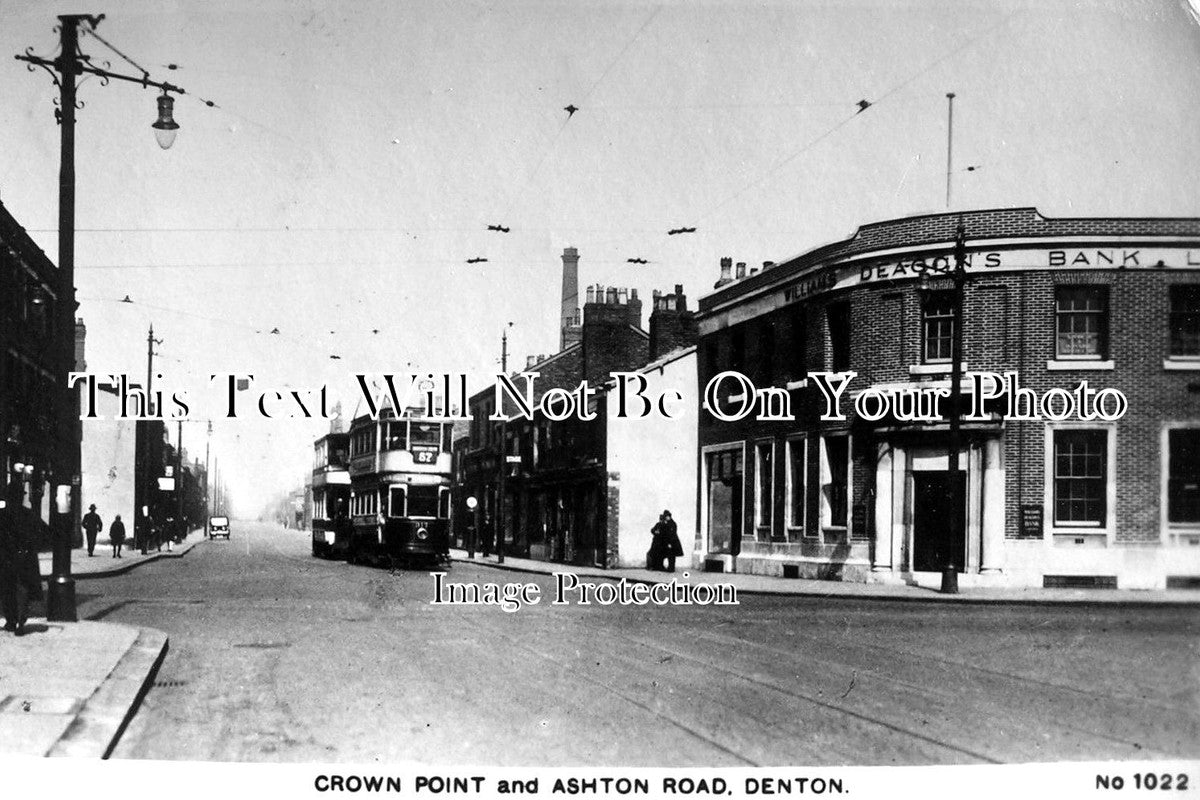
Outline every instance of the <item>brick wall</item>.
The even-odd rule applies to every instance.
[[[974,210],[958,213],[927,215],[871,223],[861,227],[848,239],[815,249],[754,275],[721,286],[721,290],[700,299],[700,312],[708,311],[716,302],[725,302],[762,286],[803,271],[813,266],[875,250],[952,242],[959,220],[963,222],[969,243],[992,239],[1076,236],[1200,236],[1200,218],[1045,218],[1034,207],[1023,208]]]
[[[965,290],[964,359],[971,371],[1018,371],[1021,384],[1040,395],[1056,386],[1071,392],[1082,379],[1094,389],[1112,387],[1124,393],[1130,403],[1127,415],[1113,426],[1117,457],[1107,467],[1115,472],[1116,499],[1108,511],[1117,544],[1157,543],[1161,540],[1162,432],[1164,422],[1200,421],[1200,372],[1166,371],[1170,285],[1200,282],[1200,270],[1110,270],[1019,271],[971,277]],[[809,370],[829,369],[831,354],[826,315],[830,303],[849,301],[851,313],[851,368],[860,373],[850,391],[879,383],[946,380],[947,374],[926,377],[910,375],[909,366],[922,363],[922,291],[915,281],[863,287],[821,296],[805,302],[805,367]],[[754,483],[753,441],[769,436],[777,441],[775,486],[784,486],[783,442],[790,433],[807,432],[810,441],[808,511],[810,524],[819,508],[816,448],[820,434],[848,428],[856,431],[851,504],[870,502],[875,455],[869,444],[869,428],[857,423],[847,391],[843,404],[848,423],[815,421],[824,403],[811,387],[792,393],[795,422],[761,422],[752,417],[736,422],[721,422],[702,410],[700,417],[700,445],[740,441],[751,442],[744,472],[749,499]],[[1055,286],[1080,284],[1108,286],[1111,370],[1050,370],[1047,363],[1056,359]],[[746,373],[771,376],[770,384],[781,385],[793,339],[778,332],[787,329],[790,308],[783,308],[701,338],[698,381],[701,391],[715,370],[705,352],[715,352],[717,371],[731,368],[732,340],[737,330],[747,344]],[[1006,537],[1018,537],[1020,505],[1043,505],[1046,494],[1047,422],[1004,421],[1004,457],[1006,469]],[[771,369],[765,372],[755,346],[768,326],[777,332]],[[785,511],[783,491],[776,489],[776,519]],[[744,531],[752,531],[752,502],[747,503]]]

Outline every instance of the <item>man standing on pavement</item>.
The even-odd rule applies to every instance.
[[[89,512],[82,518],[82,526],[86,535],[87,555],[91,558],[94,554],[94,550],[98,534],[103,528],[102,520],[96,512],[96,507],[94,503],[89,506]]]
[[[23,506],[23,483],[16,482],[9,484],[4,503],[0,511],[0,606],[5,618],[5,630],[21,635],[27,618],[29,600],[41,600],[42,592],[36,546],[39,520],[33,512]]]

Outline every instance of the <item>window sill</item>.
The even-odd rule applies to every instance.
[[[1115,369],[1115,360],[1093,360],[1081,359],[1079,360],[1053,360],[1047,361],[1046,370],[1051,371],[1111,371]]]
[[[1109,539],[1109,531],[1105,529],[1089,528],[1074,529],[1070,528],[1052,528],[1050,532],[1053,545],[1057,547],[1107,547]]]
[[[947,374],[951,373],[953,366],[953,362],[937,362],[939,363],[915,364],[909,366],[908,371],[910,375],[934,375]],[[961,367],[961,372],[966,373],[970,367],[966,362],[962,362]]]
[[[1164,370],[1171,371],[1200,371],[1200,359],[1188,359],[1170,358],[1164,360],[1162,366]]]

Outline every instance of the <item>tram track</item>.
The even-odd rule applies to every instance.
[[[584,623],[593,636],[601,636],[663,653],[674,659],[686,660],[705,670],[718,672],[735,680],[739,680],[789,698],[807,703],[838,715],[845,716],[867,725],[885,730],[982,763],[999,764],[1004,762],[977,750],[922,732],[914,727],[887,720],[882,717],[847,707],[846,703],[832,701],[810,693],[804,693],[783,685],[775,680],[756,676],[732,669],[711,659],[705,659],[680,649]],[[609,658],[615,657],[632,666],[644,663],[630,657],[611,647],[607,652]]]
[[[1080,749],[1085,743],[1079,736],[1123,746],[1123,757],[1170,757],[1170,753],[1142,745],[1137,739],[1141,736],[1119,735],[1055,718],[1051,713],[1022,712],[1008,704],[981,703],[978,695],[973,706],[959,693],[947,693],[936,688],[938,681],[931,676],[929,685],[921,686],[860,665],[851,666],[830,660],[768,647],[756,647],[754,643],[715,637],[700,633],[698,638],[731,647],[730,653],[752,649],[769,652],[775,664],[786,658],[802,674],[821,674],[821,667],[834,667],[843,675],[848,671],[859,695],[870,690],[869,679],[894,687],[887,695],[890,707],[904,700],[910,708],[919,709],[923,719],[932,721],[938,718],[953,720],[972,715],[971,709],[983,704],[985,712],[975,717],[988,720],[988,729],[1007,732],[996,745],[1016,742],[1019,747],[1037,741],[1039,746]],[[790,696],[886,725],[931,743],[946,743],[946,739],[917,731],[911,727],[848,708],[848,691],[835,701],[833,691],[817,697],[791,689],[774,678],[761,678],[737,670],[718,666],[714,663],[711,668],[721,669]],[[704,659],[644,639],[595,629],[594,634],[623,640],[708,664]],[[1005,763],[1023,758],[1001,758],[957,746],[953,749],[979,757],[990,763]],[[1022,696],[1014,691],[997,691],[991,697],[1013,698]],[[976,683],[968,679],[961,683],[970,690]],[[759,662],[746,659],[748,669],[758,666]],[[1121,716],[1114,712],[1107,719],[1120,720]]]
[[[755,767],[763,766],[759,762],[717,741],[711,737],[679,720],[643,702],[628,692],[622,690],[610,682],[576,672],[571,672],[572,676],[600,688],[639,709],[657,718],[710,747],[729,756],[744,766]],[[519,640],[509,640],[510,645],[565,670],[569,670],[570,665],[551,654],[542,651]],[[459,619],[476,630],[491,633],[490,629],[460,613]]]

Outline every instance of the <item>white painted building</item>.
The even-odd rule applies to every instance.
[[[695,538],[696,521],[698,430],[696,416],[698,407],[696,348],[692,346],[674,351],[636,371],[646,379],[645,396],[657,404],[657,397],[682,398],[668,401],[667,408],[675,416],[666,419],[655,406],[646,418],[632,416],[642,408],[639,401],[627,406],[630,416],[619,418],[618,388],[614,381],[606,385],[605,405],[608,417],[607,446],[610,498],[614,485],[619,491],[619,511],[616,522],[616,567],[644,567],[651,540],[651,530],[663,510],[671,510],[686,554]]]

